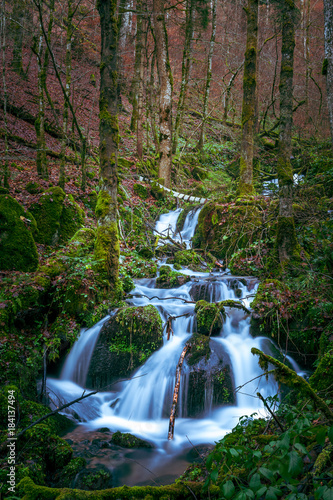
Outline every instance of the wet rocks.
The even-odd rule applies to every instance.
[[[141,439],[129,433],[122,433],[118,431],[113,434],[111,439],[111,443],[124,448],[149,448],[147,449],[153,448],[153,445],[147,441]]]
[[[156,283],[157,287],[163,289],[176,288],[181,286],[192,279],[188,276],[183,274],[176,271],[172,271],[169,266],[161,266],[159,270],[160,274],[158,278],[157,276]]]

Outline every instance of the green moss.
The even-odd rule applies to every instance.
[[[93,251],[96,235],[96,231],[91,228],[80,228],[74,235],[69,242],[70,250],[70,254],[74,253],[74,254],[78,256],[87,254]]]
[[[211,352],[209,342],[209,337],[202,335],[198,334],[194,334],[191,338],[191,348],[186,355],[186,359],[189,366],[193,366],[194,365],[203,358],[208,359]]]
[[[156,279],[156,285],[158,285],[158,288],[175,288],[181,286],[192,279],[188,276],[178,272],[171,270],[170,266],[161,266],[159,270],[161,275]]]
[[[196,271],[200,271],[207,270],[207,269],[204,263],[200,258],[196,252],[192,250],[180,250],[175,253],[174,257],[173,262],[182,266],[184,266],[188,267],[192,270]]]
[[[313,375],[310,377],[309,382],[311,386],[315,390],[323,395],[323,397],[332,397],[333,393],[333,388],[332,384],[333,376],[333,348],[327,352],[321,357],[318,365]]]
[[[78,230],[82,226],[84,222],[85,216],[84,212],[74,200],[70,194],[66,199],[63,208],[60,219],[59,242],[63,243],[67,242]]]
[[[36,182],[33,182],[31,181],[27,183],[25,189],[31,194],[35,194],[41,191],[41,189],[40,185]]]
[[[98,194],[96,206],[95,211],[97,218],[104,218],[108,216],[110,212],[110,207],[113,203],[111,196],[104,190],[100,190]]]
[[[209,303],[203,300],[201,300],[196,303],[195,309],[197,322],[197,329],[198,333],[209,336],[211,335],[218,334],[222,327],[221,308],[217,304],[213,303]]]
[[[34,241],[33,234],[36,233],[36,222],[33,216],[24,210],[22,206],[13,198],[8,195],[0,195],[0,270],[35,271],[38,265],[38,258],[37,249]]]
[[[116,445],[125,448],[152,448],[152,445],[148,442],[141,439],[129,433],[121,433],[119,430],[112,435],[111,442]]]
[[[94,254],[96,261],[98,262],[97,269],[101,274],[111,279],[111,282],[116,282],[118,277],[118,267],[120,250],[117,223],[115,222],[109,222],[107,226],[98,226],[97,231],[97,236],[95,241]]]
[[[147,199],[149,195],[148,190],[144,185],[136,183],[136,184],[133,185],[133,189],[136,194],[142,199],[145,200]]]

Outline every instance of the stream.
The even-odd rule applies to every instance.
[[[194,370],[185,361],[182,370],[179,400],[173,440],[167,441],[169,418],[175,381],[176,367],[185,344],[196,330],[196,321],[193,303],[183,303],[179,298],[190,301],[202,299],[213,302],[229,299],[240,301],[249,308],[258,284],[256,278],[231,276],[228,272],[195,272],[185,268],[179,271],[190,276],[192,280],[177,288],[171,289],[156,289],[156,278],[135,280],[134,297],[128,301],[130,305],[141,306],[152,304],[156,307],[164,323],[169,315],[176,316],[186,315],[172,321],[174,334],[168,341],[165,328],[163,346],[150,357],[133,375],[132,379],[120,382],[112,387],[112,391],[99,393],[71,406],[67,411],[79,421],[77,428],[82,434],[107,428],[111,431],[129,432],[153,444],[154,448],[150,450],[123,450],[119,456],[105,456],[101,461],[113,474],[115,485],[167,484],[171,482],[182,473],[193,458],[193,447],[210,447],[235,426],[241,416],[256,414],[263,417],[267,416],[262,404],[256,395],[259,390],[263,397],[274,396],[278,390],[275,381],[271,378],[260,377],[262,371],[258,364],[258,357],[251,355],[251,348],[256,347],[270,354],[271,341],[263,337],[253,338],[250,334],[250,317],[241,310],[233,308],[226,308],[227,316],[219,335],[210,338],[211,357],[208,361],[202,361]],[[54,404],[63,404],[81,396],[84,390],[90,361],[102,326],[109,315],[93,327],[82,332],[67,357],[59,378],[47,378],[48,391]],[[194,371],[213,370],[222,365],[230,367],[233,389],[240,387],[232,404],[221,404],[218,400],[215,387],[208,376],[205,380],[200,401],[195,403],[195,392],[191,388]],[[181,209],[162,215],[156,224],[156,230],[186,244],[186,248],[190,248],[200,211],[200,207],[188,213],[182,231],[175,234],[176,225]],[[168,300],[158,300],[166,297],[174,297]],[[297,365],[290,359],[297,371]],[[166,264],[163,259],[159,264]]]

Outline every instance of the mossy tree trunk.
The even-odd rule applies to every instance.
[[[202,125],[201,125],[199,141],[197,146],[200,151],[202,151],[204,143],[205,129],[205,125],[207,117],[208,111],[208,106],[210,90],[212,75],[212,61],[214,49],[216,32],[216,20],[217,0],[213,0],[212,5],[212,29],[208,56],[207,67],[207,71],[205,91],[204,100]]]
[[[66,57],[65,61],[66,69],[66,80],[65,89],[68,99],[65,98],[64,102],[63,115],[63,137],[61,143],[61,158],[59,176],[59,186],[64,188],[65,184],[65,174],[67,134],[68,130],[68,123],[69,111],[68,100],[70,97],[71,77],[72,63],[72,39],[74,31],[73,18],[74,17],[73,0],[68,0],[67,5],[68,10],[67,14],[66,25]]]
[[[23,56],[22,58],[23,40],[24,27],[25,11],[27,6],[24,0],[14,0],[13,4],[12,17],[12,31],[14,35],[13,45],[12,60],[11,66],[18,74],[23,75]]]
[[[132,101],[132,112],[130,128],[133,132],[137,132],[137,125],[139,112],[138,109],[138,104],[139,94],[141,79],[141,71],[143,46],[142,11],[142,0],[137,0],[136,7],[136,28],[135,49],[134,72],[134,77],[132,83],[131,95]]]
[[[188,87],[191,63],[192,55],[191,55],[194,30],[194,14],[195,16],[194,0],[187,0],[186,6],[185,36],[182,63],[182,71],[180,91],[176,114],[175,123],[173,134],[172,153],[175,154],[177,149],[180,129],[182,124]]]
[[[326,76],[327,101],[328,105],[330,125],[331,136],[332,144],[333,149],[333,0],[324,0],[325,33],[325,59],[324,63],[323,72]]]
[[[277,164],[277,170],[279,185],[279,211],[277,235],[277,245],[280,262],[283,263],[291,258],[297,250],[297,241],[293,214],[292,210],[293,194],[293,171],[290,159],[292,150],[291,138],[292,134],[293,112],[293,72],[295,40],[295,25],[296,17],[298,12],[293,0],[288,0],[283,4],[281,13],[282,29],[281,63],[279,91],[280,91],[280,117],[279,146]]]
[[[159,146],[159,166],[158,177],[164,180],[164,184],[167,188],[171,186],[172,150],[172,77],[168,54],[168,47],[167,34],[165,22],[164,4],[164,0],[153,0],[153,14],[156,45],[157,64],[160,82],[159,95],[159,117],[160,123]]]
[[[0,37],[2,56],[2,69],[3,91],[4,95],[3,102],[4,122],[5,128],[5,155],[3,161],[3,166],[0,178],[0,184],[7,188],[9,187],[9,177],[8,154],[9,150],[8,141],[8,135],[7,112],[7,96],[6,73],[6,21],[5,0],[2,0],[1,9],[1,32],[0,30],[1,39]]]
[[[256,103],[256,95],[257,57],[258,33],[258,14],[259,4],[258,0],[249,0],[245,10],[247,18],[247,34],[243,82],[242,124],[241,156],[240,159],[240,170],[239,191],[240,195],[244,195],[253,194],[254,190],[253,185],[253,158],[254,126]]]
[[[156,124],[155,109],[156,108],[155,103],[155,74],[156,52],[156,45],[152,55],[150,71],[150,77],[148,87],[147,105],[149,112],[151,129],[152,133],[156,152],[159,150],[159,139],[158,132]]]
[[[100,188],[96,208],[96,214],[98,218],[97,234],[95,248],[95,256],[101,263],[101,270],[108,280],[112,288],[116,286],[118,278],[119,254],[119,243],[117,223],[117,162],[119,138],[119,132],[117,110],[117,85],[118,81],[117,68],[117,40],[118,30],[116,14],[117,10],[117,2],[113,0],[98,0],[97,5],[100,17],[101,31],[101,47],[99,116],[100,120],[99,128],[100,140]]]

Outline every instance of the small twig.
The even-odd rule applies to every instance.
[[[259,398],[263,403],[265,407],[269,412],[277,424],[280,428],[283,433],[285,430],[283,426],[278,419],[274,413],[268,405],[264,397],[258,392],[257,391],[257,395]]]

